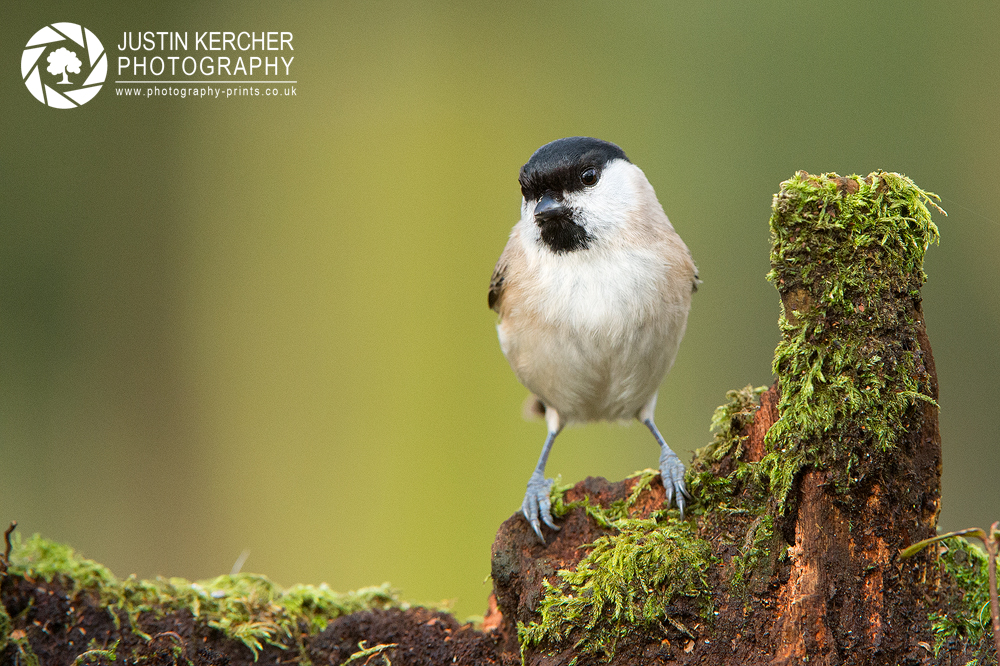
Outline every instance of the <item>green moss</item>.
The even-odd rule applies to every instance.
[[[334,618],[365,609],[403,606],[396,593],[387,584],[347,593],[335,593],[326,586],[297,585],[285,591],[263,576],[248,574],[226,575],[203,581],[191,582],[181,578],[142,580],[133,577],[120,581],[105,567],[74,552],[72,548],[46,540],[36,535],[23,543],[17,538],[11,557],[10,573],[34,579],[58,580],[75,594],[83,590],[93,591],[111,609],[121,610],[128,616],[133,632],[150,639],[141,629],[140,616],[143,612],[164,613],[186,609],[208,625],[245,644],[257,656],[265,643],[284,648],[303,648],[300,639],[303,633],[316,634]]]
[[[760,465],[772,496],[785,499],[799,470],[807,463],[839,471],[834,480],[844,490],[866,465],[895,448],[915,405],[933,400],[916,333],[915,313],[925,275],[921,267],[926,248],[940,238],[927,206],[935,196],[920,189],[906,176],[879,171],[865,177],[813,176],[800,172],[784,183],[772,206],[772,269],[768,276],[782,294],[783,308],[780,324],[783,338],[776,349],[773,368],[780,384],[779,420],[770,428],[765,441],[767,453]]]
[[[93,659],[103,658],[114,663],[118,659],[117,650],[120,640],[116,640],[113,645],[105,649],[95,647],[96,641],[92,640],[90,649],[77,656],[74,662],[74,666],[80,666]]]
[[[11,619],[6,610],[3,604],[0,604],[0,652],[2,652],[7,646],[12,628],[12,624]],[[2,581],[2,577],[0,577],[0,581]]]
[[[14,533],[9,573],[36,578],[41,578],[50,582],[56,578],[69,583],[69,592],[71,596],[84,589],[112,592],[118,582],[114,575],[105,567],[91,560],[79,556],[68,546],[44,539],[36,534],[23,543],[19,534]]]
[[[579,506],[599,525],[615,530],[614,534],[602,537],[585,547],[590,550],[572,570],[559,570],[557,584],[544,583],[544,595],[538,606],[539,620],[528,624],[518,623],[518,635],[523,654],[530,647],[544,644],[552,648],[571,640],[582,653],[612,656],[618,641],[637,627],[672,621],[666,609],[680,596],[696,599],[703,613],[709,613],[710,600],[706,575],[712,560],[710,544],[696,537],[692,524],[679,522],[664,510],[656,512],[648,519],[631,518],[628,512],[641,493],[659,474],[654,470],[643,471],[629,498],[606,509],[592,505],[587,498],[573,503],[564,503],[565,487],[557,487],[553,493],[553,514],[560,516]]]
[[[768,388],[747,386],[743,389],[728,391],[729,402],[717,408],[712,419],[713,442],[695,452],[695,459],[687,478],[688,487],[699,502],[696,511],[703,515],[710,511],[714,520],[733,518],[737,523],[727,523],[727,529],[738,528],[746,530],[738,552],[730,561],[730,584],[732,593],[739,594],[745,591],[754,571],[774,546],[774,516],[767,511],[773,502],[768,493],[768,478],[776,474],[767,462],[747,462],[741,459],[747,431],[754,419],[759,403],[759,396]],[[790,467],[795,467],[797,461],[784,461]],[[719,473],[720,468],[731,470],[726,474]],[[728,456],[729,462],[722,464]]]
[[[659,477],[659,470],[647,469],[628,476],[637,480],[628,498],[613,502],[606,508],[591,503],[588,497],[569,503],[565,502],[565,494],[573,486],[561,484],[561,477],[557,477],[550,494],[552,503],[551,512],[554,517],[560,518],[577,508],[582,508],[588,516],[600,526],[606,528],[615,528],[618,521],[630,518],[630,511],[643,491],[647,490],[655,479]],[[668,509],[663,509],[652,514],[651,519],[662,519],[668,514]]]
[[[940,555],[939,562],[946,575],[954,580],[960,591],[960,598],[950,603],[950,613],[932,612],[929,617],[934,640],[933,648],[935,657],[950,640],[959,639],[970,645],[977,645],[983,637],[992,631],[989,609],[989,590],[987,560],[986,554],[961,537],[953,537],[940,542],[946,547]]]
[[[728,402],[717,409],[712,419],[715,441],[697,452],[686,482],[699,504],[692,509],[714,522],[725,521],[725,531],[747,530],[738,553],[731,562],[731,585],[739,592],[774,545],[774,519],[782,514],[795,479],[808,464],[829,470],[834,487],[844,490],[890,454],[919,413],[916,405],[935,402],[917,336],[920,288],[925,279],[921,263],[927,247],[939,238],[928,208],[934,197],[903,176],[879,171],[866,177],[813,176],[800,172],[784,183],[774,199],[771,220],[772,244],[770,280],[781,293],[783,308],[779,324],[783,335],[772,362],[780,390],[779,418],[766,433],[764,457],[755,463],[741,460],[746,437],[764,389],[748,387],[727,393]]]
[[[347,666],[354,663],[362,663],[366,665],[370,663],[373,657],[378,656],[382,657],[382,663],[392,666],[388,657],[382,654],[387,650],[398,647],[398,643],[383,644],[379,644],[370,648],[365,646],[366,641],[362,641],[358,643],[359,650],[350,655],[348,659],[341,664],[341,666]]]
[[[771,515],[761,515],[752,523],[747,531],[740,553],[732,561],[732,575],[730,581],[731,589],[735,594],[745,590],[751,576],[763,558],[770,553],[774,542],[774,521]]]
[[[687,488],[700,502],[692,510],[700,513],[708,510],[725,514],[736,513],[757,516],[763,511],[765,496],[762,488],[756,487],[749,497],[739,492],[747,479],[758,479],[763,473],[756,469],[759,463],[748,463],[740,460],[747,435],[742,434],[751,425],[759,403],[759,396],[768,388],[748,386],[740,390],[732,390],[726,393],[729,402],[717,408],[712,416],[711,429],[714,433],[714,441],[707,446],[695,451],[694,462],[686,477]],[[726,475],[719,474],[718,465],[725,457],[731,457],[733,462],[732,471]]]

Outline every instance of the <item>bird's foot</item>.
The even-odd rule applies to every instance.
[[[682,521],[684,516],[685,499],[690,497],[684,482],[685,467],[676,454],[668,449],[660,456],[659,467],[664,488],[666,492],[665,502],[668,507],[675,502],[680,512]]]
[[[554,479],[545,479],[541,473],[535,473],[530,478],[522,505],[522,513],[529,523],[540,540],[545,543],[541,530],[542,522],[555,531],[560,529],[554,522],[550,512],[551,506],[550,492]]]

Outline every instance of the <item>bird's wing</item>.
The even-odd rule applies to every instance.
[[[515,227],[496,265],[491,277],[488,295],[488,304],[491,309],[499,313],[508,275],[511,259],[518,252],[523,252],[517,243],[518,235]]]
[[[501,256],[496,265],[490,281],[488,296],[488,306],[494,311],[499,312],[501,299],[503,294],[505,276],[507,271],[506,250]]]

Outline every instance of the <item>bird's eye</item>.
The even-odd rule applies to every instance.
[[[599,176],[598,169],[591,167],[583,171],[580,177],[582,183],[586,186],[593,186],[598,182]]]

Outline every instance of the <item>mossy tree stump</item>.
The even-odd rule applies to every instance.
[[[920,641],[928,635],[926,596],[937,587],[939,568],[932,557],[900,563],[898,550],[935,533],[940,503],[941,446],[937,418],[937,379],[920,303],[923,252],[938,236],[925,204],[929,198],[904,177],[879,172],[862,179],[799,173],[775,197],[771,224],[773,243],[771,280],[781,293],[783,338],[776,352],[774,370],[779,378],[751,434],[764,433],[761,444],[751,443],[744,462],[759,465],[768,482],[768,516],[774,520],[788,566],[772,596],[771,647],[775,663],[883,663],[922,658]]]
[[[590,480],[569,491],[576,503],[546,547],[538,544],[517,515],[504,524],[494,546],[494,588],[508,636],[518,633],[527,664],[649,663],[766,664],[964,664],[988,649],[979,612],[985,584],[983,558],[960,539],[901,562],[898,550],[935,534],[940,504],[941,451],[937,417],[937,379],[920,303],[923,253],[939,236],[927,207],[933,199],[903,176],[879,171],[863,178],[797,173],[775,194],[772,218],[772,281],[782,297],[781,340],[774,357],[775,386],[730,392],[731,402],[715,413],[716,442],[698,452],[687,479],[696,501],[691,532],[681,530],[676,512],[649,511],[649,500],[629,503],[636,481],[605,488]],[[641,520],[649,538],[660,533],[681,541],[692,557],[673,556],[664,575],[663,562],[628,547]],[[620,557],[595,573],[592,553],[617,549]],[[682,588],[666,595],[664,581],[682,580]],[[654,481],[647,492],[662,497],[662,487]]]

